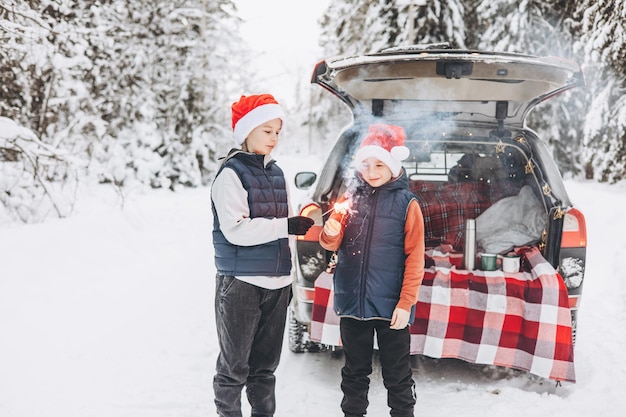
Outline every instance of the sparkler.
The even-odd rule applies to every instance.
[[[338,202],[334,203],[333,207],[328,210],[321,215],[324,216],[332,211],[336,213],[344,214],[348,213],[352,213],[352,211],[350,208],[350,203],[347,199],[341,203]]]

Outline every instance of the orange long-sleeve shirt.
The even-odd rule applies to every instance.
[[[405,262],[405,269],[403,282],[400,297],[396,307],[408,311],[417,301],[420,286],[422,282],[424,274],[424,253],[425,249],[424,240],[424,221],[422,212],[416,200],[412,200],[408,207],[404,230],[404,243],[406,257]],[[319,240],[322,247],[331,251],[336,251],[340,246],[343,239],[344,229],[343,216],[339,213],[333,212],[330,218],[339,221],[342,226],[338,234],[334,236],[330,236],[322,229]]]

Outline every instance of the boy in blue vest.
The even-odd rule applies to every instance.
[[[291,298],[291,254],[287,235],[304,235],[315,221],[303,216],[290,217],[287,189],[283,172],[276,164],[270,154],[277,143],[285,116],[278,102],[269,94],[243,97],[232,105],[232,124],[234,137],[242,148],[231,150],[220,166],[211,190],[211,198],[214,221],[213,240],[217,272],[215,302],[215,318],[220,350],[213,383],[218,417],[241,417],[241,395],[244,385],[253,416],[272,417],[275,412],[275,371],[279,363],[285,326],[287,308]]]
[[[355,156],[358,184],[354,192],[346,194],[340,204],[350,209],[333,211],[320,234],[320,242],[325,249],[337,252],[337,263],[334,275],[334,308],[340,319],[340,330],[345,359],[341,385],[343,396],[341,407],[345,417],[365,416],[368,404],[369,375],[372,371],[372,361],[374,350],[374,334],[376,334],[384,384],[388,392],[388,403],[393,417],[414,417],[415,393],[410,362],[410,335],[408,325],[412,323],[420,285],[424,275],[424,223],[422,213],[415,196],[408,188],[408,179],[400,161],[408,157],[410,151],[404,146],[405,134],[402,127],[384,124],[372,124]]]

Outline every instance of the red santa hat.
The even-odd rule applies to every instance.
[[[264,123],[273,119],[280,118],[284,125],[285,117],[284,112],[279,104],[271,94],[262,94],[260,95],[242,96],[238,102],[233,103],[231,107],[232,113],[232,126],[234,137],[238,144],[242,144],[252,130]]]
[[[369,132],[362,141],[360,147],[355,156],[355,161],[357,168],[366,159],[370,157],[374,157],[386,164],[392,172],[393,178],[400,175],[402,167],[401,161],[409,157],[410,151],[404,144],[406,136],[403,128],[399,126],[383,124],[373,124],[369,126]]]

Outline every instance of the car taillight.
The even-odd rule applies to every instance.
[[[561,247],[587,247],[586,225],[584,216],[579,210],[572,208],[565,214],[562,234]]]
[[[570,309],[578,309],[580,300],[580,295],[570,295],[568,299]]]
[[[309,241],[314,242],[319,242],[319,236],[323,226],[322,211],[321,207],[315,203],[310,203],[302,208],[299,215],[308,217],[314,220],[314,225],[310,228],[306,234],[301,236],[297,236],[297,240]]]
[[[306,287],[298,285],[297,287],[296,285],[297,292],[296,292],[298,299],[298,301],[306,303],[313,303],[314,301],[315,293],[315,289],[311,287]]]

